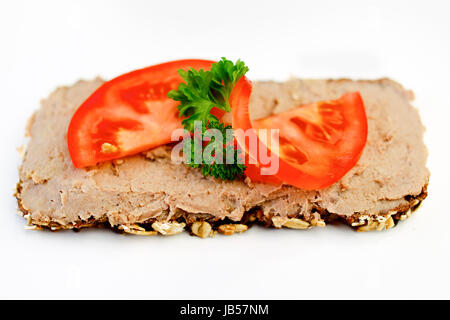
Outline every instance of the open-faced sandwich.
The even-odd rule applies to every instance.
[[[170,62],[127,73],[107,82],[100,79],[78,82],[72,86],[59,88],[43,101],[41,107],[30,119],[26,130],[30,140],[25,152],[16,194],[20,210],[32,228],[48,227],[52,230],[105,226],[128,233],[150,235],[159,233],[165,235],[177,234],[184,230],[201,237],[211,236],[218,232],[227,235],[247,230],[252,224],[299,229],[322,226],[334,221],[341,221],[360,231],[388,229],[409,216],[425,197],[429,175],[426,165],[427,151],[423,141],[424,128],[418,113],[410,104],[413,94],[394,81],[386,79],[372,81],[291,79],[285,82],[251,82],[244,76],[248,69],[242,61],[233,62],[223,59],[217,63],[201,60],[183,60]]]

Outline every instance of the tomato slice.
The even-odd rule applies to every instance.
[[[259,168],[268,168],[271,164],[262,164],[260,154],[262,149],[279,162],[278,170],[275,176],[283,182],[303,189],[314,190],[326,188],[341,179],[356,163],[359,159],[366,143],[368,127],[364,104],[359,92],[346,93],[341,98],[331,101],[321,101],[316,103],[300,106],[294,109],[251,122],[249,116],[248,105],[251,92],[251,82],[242,78],[235,88],[230,101],[232,106],[233,120],[233,128],[247,130],[247,137],[258,138],[258,154],[250,149],[248,141],[243,137],[236,136],[238,143],[245,151],[249,158],[255,159]],[[278,151],[274,151],[262,143],[259,134],[259,129],[278,129]],[[273,183],[277,181],[273,176],[265,176],[258,173],[254,166],[250,166],[246,173],[252,180]]]
[[[78,168],[94,165],[100,162],[115,159],[134,154],[171,142],[171,135],[174,129],[183,128],[177,107],[179,103],[167,97],[169,91],[177,88],[182,79],[177,72],[180,68],[186,69],[191,68],[209,70],[214,61],[200,60],[180,60],[161,64],[130,72],[105,83],[96,90],[78,109],[73,116],[68,128],[67,138],[70,155],[74,166]],[[222,115],[219,111],[216,116]]]

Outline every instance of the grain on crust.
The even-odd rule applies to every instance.
[[[217,233],[228,235],[245,232],[254,225],[259,225],[268,228],[272,227],[276,228],[309,229],[315,227],[324,227],[328,224],[344,223],[359,232],[376,231],[387,230],[396,226],[399,222],[410,218],[413,212],[417,210],[427,195],[427,186],[425,186],[422,192],[418,196],[412,197],[408,197],[408,205],[402,206],[388,212],[384,215],[376,215],[356,214],[349,218],[344,219],[339,216],[317,208],[320,217],[308,220],[304,216],[298,215],[288,218],[273,217],[271,218],[265,217],[257,207],[245,214],[242,220],[235,223],[231,223],[227,220],[219,220],[213,216],[190,214],[182,215],[170,221],[166,222],[166,228],[170,228],[172,224],[177,231],[161,231],[162,229],[157,223],[156,219],[152,219],[139,224],[113,226],[106,221],[78,221],[70,225],[62,225],[52,222],[45,224],[35,224],[31,218],[31,214],[24,209],[21,205],[20,198],[17,191],[15,195],[17,197],[20,211],[19,212],[28,222],[27,229],[32,230],[39,230],[48,229],[52,231],[67,230],[79,231],[83,228],[98,227],[105,227],[120,232],[136,235],[153,236],[159,234],[163,236],[177,234],[181,232],[186,228],[192,235],[202,238],[212,237]]]

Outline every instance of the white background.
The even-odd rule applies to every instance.
[[[448,1],[216,1],[41,1],[1,1],[0,8],[1,175],[0,186],[0,298],[333,298],[450,298],[449,205],[443,202],[449,197],[449,144],[450,94],[449,90],[450,58],[450,6]],[[105,230],[51,233],[24,230],[25,220],[16,215],[16,202],[12,195],[20,162],[16,148],[26,141],[23,136],[26,120],[39,105],[39,101],[59,85],[70,85],[79,78],[90,79],[98,75],[109,78],[134,69],[173,59],[192,57],[218,59],[223,56],[233,59],[242,58],[251,68],[250,79],[285,79],[292,75],[300,77],[340,77],[363,78],[391,77],[416,93],[416,104],[427,127],[426,140],[430,153],[428,165],[432,173],[428,198],[412,218],[385,232],[357,233],[344,226],[303,231],[254,228],[242,235],[204,240],[185,234],[167,238],[155,237],[122,236]]]

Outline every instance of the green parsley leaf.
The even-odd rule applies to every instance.
[[[239,60],[235,64],[231,61],[223,58],[218,62],[213,64],[210,71],[190,69],[186,71],[181,69],[178,72],[183,79],[185,83],[180,83],[177,90],[172,90],[168,93],[168,97],[181,103],[178,107],[180,112],[180,116],[187,117],[182,123],[186,129],[192,132],[194,128],[194,121],[201,121],[205,127],[209,121],[219,121],[216,117],[209,112],[214,107],[221,109],[227,112],[231,111],[229,100],[232,90],[237,81],[249,70],[245,63]]]
[[[232,130],[232,126],[225,126],[224,124],[217,121],[212,121],[208,123],[208,128],[203,132],[202,136],[211,139],[206,147],[210,150],[214,150],[214,153],[210,155],[211,160],[207,159],[203,159],[201,164],[195,163],[191,160],[195,159],[195,137],[187,141],[190,143],[190,158],[187,162],[191,167],[201,169],[202,174],[206,176],[211,176],[225,180],[233,180],[242,176],[246,167],[241,161],[240,157],[241,151],[235,148],[234,143],[234,135],[227,134],[227,130]],[[214,130],[217,130],[221,135],[223,139],[219,141],[215,139]],[[231,159],[226,159],[227,155],[231,155]],[[221,159],[218,164],[215,159]],[[203,155],[205,149],[201,150]],[[231,160],[229,164],[227,160]]]
[[[226,180],[232,180],[242,176],[245,169],[245,165],[240,163],[240,151],[234,147],[234,136],[225,134],[227,130],[232,130],[230,126],[224,126],[215,116],[211,114],[211,109],[215,107],[228,112],[232,111],[229,101],[232,90],[241,77],[245,75],[249,70],[243,61],[239,60],[235,63],[223,57],[219,62],[212,64],[211,70],[207,71],[202,69],[196,70],[192,68],[186,71],[182,69],[177,71],[185,82],[179,84],[177,90],[172,90],[168,93],[168,97],[181,103],[178,107],[180,117],[187,117],[182,122],[186,130],[194,133],[194,121],[201,121],[202,125],[202,131],[200,135],[208,137],[209,133],[208,129],[215,129],[220,131],[225,139],[217,142],[213,136],[205,147],[216,152],[212,157],[223,159],[223,163],[202,159],[202,163],[195,163],[188,161],[189,165],[195,168],[200,168],[203,175],[210,176]],[[191,159],[195,159],[194,150],[195,139],[191,139]],[[227,151],[232,155],[234,160],[229,163],[224,159]]]

